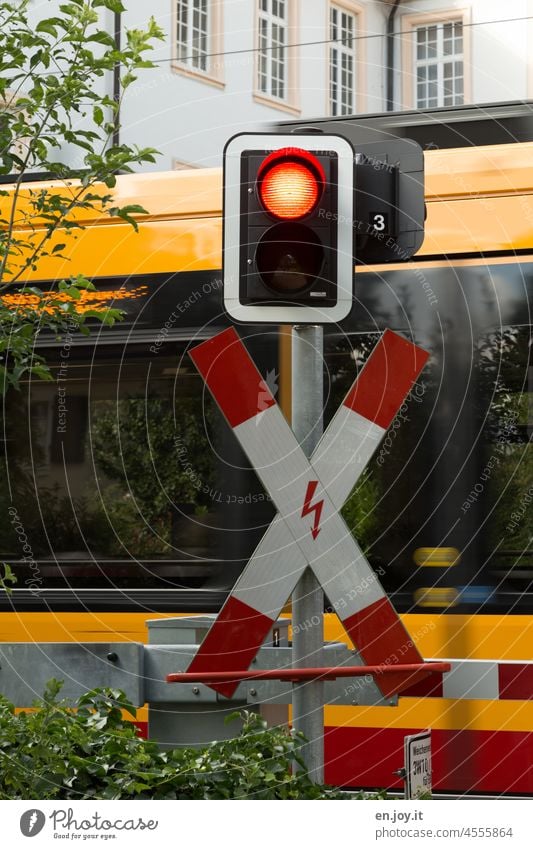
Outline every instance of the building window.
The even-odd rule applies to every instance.
[[[288,79],[288,59],[287,55],[288,33],[288,0],[259,0],[258,21],[258,92],[266,96],[283,100],[287,98]]]
[[[17,119],[19,113],[24,113],[25,117],[29,117],[26,109],[18,105],[19,97],[23,98],[24,94],[7,89],[0,93],[0,139],[3,133],[4,138],[11,139],[9,144],[0,148],[0,152],[4,157],[9,153],[21,160],[26,161],[27,170],[39,170],[38,164],[35,159],[35,154],[29,154],[30,139],[26,137],[12,137],[11,126]],[[9,173],[14,175],[20,172],[21,167],[16,161],[12,161]]]
[[[464,103],[464,65],[463,20],[449,20],[442,22],[434,22],[414,27],[415,98],[416,108],[430,108],[460,105]]]
[[[173,69],[181,74],[218,87],[223,87],[224,62],[223,49],[223,0],[176,0],[174,7],[175,13],[173,55]]]
[[[208,0],[177,0],[177,61],[195,70],[207,72],[208,68],[210,17]]]
[[[350,115],[355,112],[355,55],[356,15],[338,6],[330,5],[329,33],[330,45],[329,66],[330,112],[331,116]]]

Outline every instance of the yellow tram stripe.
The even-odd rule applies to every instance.
[[[433,698],[424,699],[406,698],[400,699],[398,707],[325,706],[325,725],[329,727],[380,728],[429,728],[437,730],[454,730],[463,729],[481,731],[513,731],[530,732],[533,728],[533,702],[474,700],[456,700]]]
[[[424,658],[456,658],[518,660],[530,660],[533,641],[533,617],[518,615],[496,615],[432,613],[402,614],[402,619],[411,637]],[[4,612],[0,618],[0,642],[81,642],[130,641],[143,642],[147,640],[146,619],[165,618],[180,614],[129,612],[51,612]],[[336,616],[329,614],[325,616],[325,640],[341,641],[351,645]]]

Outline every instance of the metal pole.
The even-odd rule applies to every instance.
[[[310,457],[323,432],[323,328],[319,326],[294,326],[292,333],[292,428],[307,457]],[[312,571],[308,567],[297,584],[292,597],[292,624],[293,628],[292,659],[293,667],[322,666],[323,632],[323,592]],[[324,686],[322,681],[311,681],[301,684],[293,684],[293,727],[304,734],[308,742],[302,747],[301,754],[314,783],[324,783]]]

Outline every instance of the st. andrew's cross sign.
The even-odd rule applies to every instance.
[[[366,559],[339,512],[429,358],[426,352],[392,331],[386,330],[353,384],[309,461],[235,330],[231,327],[192,349],[190,355],[277,509],[277,513],[189,666],[188,673],[219,672],[247,669],[305,569],[310,566],[366,665],[424,662]],[[405,675],[387,674],[376,681],[385,697],[399,692],[406,683]],[[230,698],[239,682],[211,683],[212,688]],[[423,671],[409,677],[409,686],[428,673]]]

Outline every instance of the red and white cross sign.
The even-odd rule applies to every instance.
[[[391,331],[384,333],[308,461],[269,390],[235,330],[231,328],[192,349],[191,357],[278,510],[276,515],[188,668],[188,672],[228,671],[248,668],[307,565],[311,567],[365,664],[422,663],[422,659],[366,559],[338,511],[344,503],[426,363],[428,353]],[[385,696],[399,692],[406,680],[403,675],[386,675],[376,681]],[[231,696],[239,684],[229,683],[210,685],[223,695]],[[409,685],[427,673],[421,672]]]

